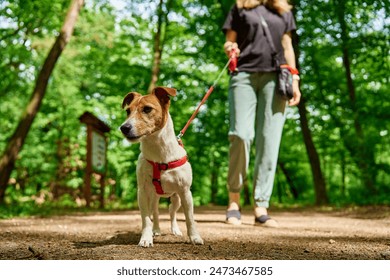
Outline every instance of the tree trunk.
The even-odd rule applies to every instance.
[[[171,6],[172,0],[168,0],[166,7],[167,11],[164,13],[163,9],[164,1],[160,0],[157,10],[158,21],[157,24],[157,30],[154,37],[154,44],[153,63],[152,67],[151,80],[147,92],[151,93],[156,86],[160,72],[161,63],[161,59],[163,51],[166,30],[168,23],[167,17]],[[164,22],[165,24],[165,31],[164,28]]]
[[[319,156],[315,147],[309,127],[308,123],[306,107],[305,103],[305,99],[303,96],[298,106],[298,110],[300,117],[300,124],[306,149],[309,159],[314,183],[315,195],[316,196],[315,203],[317,205],[324,205],[329,203],[329,201],[326,189],[326,184],[321,167]],[[299,57],[298,39],[298,35],[294,32],[293,36],[293,40],[294,48],[296,56],[296,64],[299,69],[298,57]],[[305,93],[301,94],[304,96]]]
[[[4,202],[6,188],[17,157],[22,148],[30,128],[38,112],[46,91],[48,81],[58,59],[66,45],[69,41],[72,34],[78,16],[84,2],[84,0],[73,0],[71,4],[59,35],[56,40],[50,51],[38,76],[36,84],[30,100],[14,133],[8,143],[0,161],[0,203]]]
[[[354,144],[347,141],[346,144],[353,153],[353,157],[360,170],[362,179],[366,188],[372,192],[376,192],[375,181],[376,178],[375,157],[374,149],[366,144],[364,132],[360,120],[360,115],[359,108],[356,103],[357,102],[355,86],[352,77],[349,49],[349,37],[347,28],[347,24],[345,19],[346,13],[345,1],[336,0],[335,3],[341,30],[341,45],[347,85],[353,118],[356,137],[356,143]]]
[[[298,107],[300,118],[300,122],[306,149],[309,159],[313,177],[314,183],[315,193],[316,199],[315,201],[316,205],[323,205],[328,204],[329,200],[328,199],[326,188],[326,184],[321,167],[319,156],[315,147],[308,124],[306,107],[304,98],[302,98],[300,103]]]

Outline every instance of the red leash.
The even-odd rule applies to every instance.
[[[213,84],[208,90],[192,115],[184,127],[177,136],[179,143],[181,143],[181,139],[184,135],[189,126],[199,112],[200,108],[207,100],[209,96],[210,96],[219,80],[226,69],[229,65],[229,74],[233,74],[237,71],[236,66],[237,68],[237,58],[235,50],[233,53],[233,50],[230,54],[230,57],[228,61],[222,70],[219,74],[217,78],[214,82]]]

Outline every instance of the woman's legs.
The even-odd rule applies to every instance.
[[[286,101],[275,94],[276,80],[276,73],[257,73],[253,74],[245,73],[240,73],[232,78],[230,82],[229,93],[230,124],[229,135],[230,146],[228,179],[229,201],[228,210],[239,210],[240,206],[240,192],[245,179],[249,163],[250,147],[255,135],[255,124],[256,126],[256,152],[253,188],[254,201],[255,205],[254,212],[256,218],[268,214],[267,210],[272,192],[278,156],[285,116]],[[275,221],[269,220],[265,223],[271,227]],[[230,222],[236,223],[232,217]]]
[[[259,88],[256,123],[256,152],[253,188],[254,190],[255,216],[259,217],[263,215],[267,215],[267,209],[269,206],[269,201],[272,193],[277,162],[283,127],[285,120],[285,115],[286,101],[282,99],[279,95],[275,94],[276,79],[276,75],[272,73],[266,73],[259,76]],[[265,223],[272,223],[275,221],[268,221]]]

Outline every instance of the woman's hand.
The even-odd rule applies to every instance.
[[[224,45],[224,50],[227,56],[230,57],[231,51],[234,50],[236,51],[236,56],[238,57],[240,53],[240,51],[236,42],[226,41]]]
[[[295,79],[293,79],[293,97],[290,101],[289,99],[289,106],[294,106],[299,104],[301,97],[301,93],[299,87],[299,80]]]
[[[282,44],[284,51],[284,55],[286,59],[287,64],[292,68],[294,69],[296,68],[295,57],[295,53],[293,48],[292,41],[291,32],[290,32],[283,34],[282,40]],[[289,101],[289,105],[292,106],[298,105],[300,101],[301,97],[301,93],[299,87],[299,77],[297,74],[293,75],[293,98]]]

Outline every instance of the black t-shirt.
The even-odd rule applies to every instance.
[[[241,53],[238,60],[238,70],[248,72],[270,72],[275,71],[272,61],[271,48],[266,38],[259,16],[259,12],[263,16],[269,27],[278,56],[280,63],[285,64],[286,62],[283,49],[281,42],[283,34],[296,29],[295,21],[292,12],[286,12],[281,15],[274,11],[269,9],[262,5],[260,5],[252,9],[239,9],[235,4],[228,14],[222,29],[225,32],[230,29],[237,32],[237,43]]]

